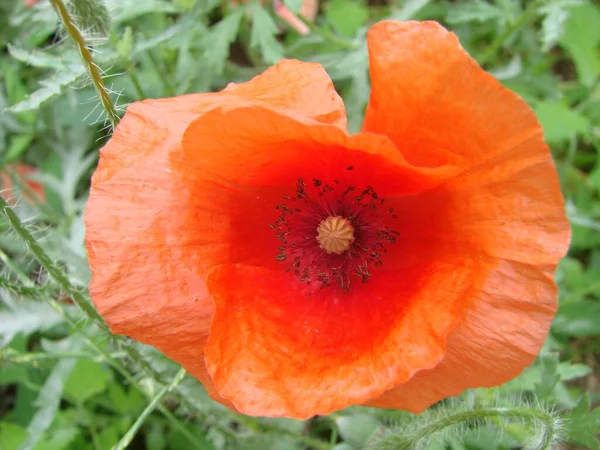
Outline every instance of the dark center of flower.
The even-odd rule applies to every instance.
[[[378,196],[373,187],[369,186],[359,191],[351,184],[343,185],[335,179],[331,184],[316,179],[308,186],[303,179],[299,179],[296,185],[296,192],[294,196],[284,196],[285,203],[275,206],[280,215],[277,220],[270,226],[281,243],[276,257],[277,261],[287,262],[286,272],[291,272],[309,287],[310,292],[337,284],[345,291],[349,290],[355,279],[365,282],[372,276],[371,270],[383,264],[383,257],[388,251],[388,246],[396,242],[398,233],[389,227],[392,221],[396,218],[393,208],[384,207],[384,199]]]
[[[354,233],[354,228],[349,220],[339,216],[330,216],[320,222],[320,223],[317,229],[318,234],[316,238],[319,243],[321,248],[329,254],[335,254],[339,255],[348,250],[355,240]]]

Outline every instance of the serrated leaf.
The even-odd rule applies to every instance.
[[[146,0],[142,1],[136,0],[110,0],[106,2],[108,8],[112,13],[112,18],[115,23],[118,24],[129,21],[146,14],[157,13],[161,13],[170,14],[178,12],[177,7],[172,3],[165,0]]]
[[[598,49],[600,42],[600,6],[589,3],[584,4],[569,9],[569,16],[564,25],[564,30],[559,40],[560,45],[567,50],[573,58],[580,81],[588,86],[593,86],[597,78],[600,74],[600,56]]]
[[[28,439],[20,445],[19,450],[30,450],[39,442],[42,437],[44,432],[49,428],[57,413],[65,383],[75,364],[75,360],[71,359],[66,359],[58,362],[46,380],[37,398],[35,403],[38,408],[32,418],[27,428]]]
[[[47,68],[59,70],[63,69],[65,65],[61,58],[55,56],[43,51],[37,50],[31,51],[8,44],[8,48],[10,55],[14,58],[31,66],[41,68]]]
[[[20,333],[26,336],[35,332],[47,330],[63,322],[63,317],[49,305],[45,303],[27,301],[29,302],[24,302],[14,303],[9,310],[0,310],[0,322],[2,325],[0,328],[1,343],[4,344],[10,341],[16,334]]]
[[[581,114],[571,109],[567,106],[559,102],[539,102],[534,109],[537,116],[543,127],[546,140],[551,143],[565,140],[575,135],[586,133],[590,125],[589,120]]]
[[[571,416],[573,418],[578,418],[583,416],[590,410],[591,404],[588,394],[584,394],[579,400],[575,408],[572,409]]]
[[[85,76],[85,69],[81,66],[72,66],[63,68],[52,77],[42,81],[43,87],[34,92],[26,99],[9,107],[8,110],[14,112],[20,112],[36,110],[45,102],[54,97],[60,94],[65,87],[74,83],[81,77]]]
[[[562,33],[564,23],[569,15],[566,10],[560,3],[552,3],[547,7],[545,16],[542,25],[542,33],[541,37],[542,45],[542,51],[546,52],[557,43]]]
[[[491,20],[500,19],[505,20],[505,12],[492,4],[481,0],[476,0],[472,2],[455,5],[450,8],[446,18],[449,23],[454,24],[473,22],[485,22]]]
[[[231,13],[213,27],[203,40],[205,51],[205,63],[214,69],[217,74],[222,74],[225,62],[229,54],[229,47],[236,37],[245,9],[243,8],[238,8]]]
[[[259,48],[265,61],[270,64],[276,63],[283,56],[283,47],[274,37],[278,33],[278,29],[270,14],[257,2],[254,6],[252,14],[252,27],[250,41],[251,48]]]

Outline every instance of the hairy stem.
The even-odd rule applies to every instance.
[[[72,17],[62,0],[50,0],[60,19],[68,33],[74,41],[79,51],[81,58],[102,105],[107,114],[108,119],[113,129],[119,121],[119,117],[105,85],[98,66],[94,62],[90,50],[87,45],[85,40],[75,23]]]
[[[554,440],[557,432],[557,426],[555,418],[546,411],[524,407],[510,407],[508,408],[479,408],[450,415],[412,430],[405,433],[390,433],[375,442],[371,449],[376,450],[386,450],[391,449],[406,450],[418,448],[420,443],[433,434],[438,433],[449,427],[463,423],[480,423],[486,419],[501,418],[521,419],[530,422],[536,422],[542,425],[544,431],[540,436],[540,440],[534,448],[538,450],[546,450]]]
[[[4,199],[0,198],[0,211],[5,217],[10,227],[26,245],[38,262],[48,273],[53,280],[70,296],[73,301],[86,315],[94,320],[104,329],[108,329],[102,318],[89,302],[80,289],[72,285],[65,274],[51,259],[32,235],[25,227],[18,217]]]

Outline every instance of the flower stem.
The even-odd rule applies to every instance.
[[[64,273],[51,259],[32,235],[25,227],[18,217],[4,199],[0,198],[0,211],[5,217],[10,227],[19,237],[23,241],[42,267],[48,272],[51,277],[71,298],[87,316],[93,319],[103,328],[107,330],[108,328],[101,317],[89,302],[80,289],[72,285]]]
[[[119,121],[119,117],[102,78],[99,68],[94,62],[90,51],[83,36],[79,30],[65,5],[62,0],[50,0],[68,33],[75,42],[80,54],[83,63],[86,69],[103,107],[107,114],[110,123],[113,129]]]
[[[16,364],[31,364],[35,366],[41,361],[45,360],[68,359],[74,358],[81,359],[88,359],[97,362],[103,362],[107,359],[103,356],[98,356],[94,354],[82,352],[67,352],[45,353],[41,352],[37,353],[21,353],[9,348],[0,349],[0,361]],[[116,359],[128,356],[122,352],[115,352],[108,355],[111,357]]]
[[[496,54],[510,36],[533,17],[536,13],[540,2],[538,0],[532,2],[516,21],[508,25],[504,32],[494,40],[483,54],[478,60],[479,64],[483,66],[489,62]]]
[[[96,344],[96,342],[84,333],[81,333],[89,346],[94,350],[124,378],[130,385],[144,396],[149,398],[149,394],[141,387],[139,382],[127,371],[120,361],[112,357],[108,351]],[[202,444],[178,419],[170,410],[166,408],[163,404],[159,403],[157,408],[171,423],[174,428],[181,432],[190,442],[194,444],[195,448],[203,448]],[[48,299],[49,303],[60,313],[71,328],[76,331],[80,331],[80,325],[73,320],[66,312],[61,304],[51,299]],[[157,381],[155,377],[152,377],[153,381]]]
[[[13,273],[26,287],[26,289],[35,289],[35,284],[21,268],[0,248],[0,261]],[[10,289],[10,286],[6,285],[5,286],[3,282],[0,286],[6,289]],[[1,196],[0,200],[2,200]]]
[[[479,423],[487,419],[498,418],[512,418],[521,419],[530,422],[538,422],[543,426],[543,432],[534,450],[546,450],[555,438],[557,430],[556,420],[552,415],[545,411],[523,407],[511,407],[509,408],[477,408],[472,410],[461,412],[445,417],[406,433],[391,433],[378,440],[372,447],[373,450],[386,450],[390,449],[407,450],[417,448],[420,441],[447,428],[464,422]]]
[[[301,15],[299,14],[296,16],[315,34],[321,37],[327,41],[340,47],[349,50],[354,51],[358,49],[358,46],[339,36],[311,22]]]
[[[187,373],[185,369],[181,368],[170,383],[162,388],[158,393],[151,401],[118,443],[111,450],[123,450],[129,445],[147,417],[152,413],[159,403],[163,400],[166,395],[172,391],[175,387],[181,383]]]

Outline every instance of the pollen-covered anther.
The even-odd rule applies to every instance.
[[[355,240],[355,230],[350,220],[340,216],[330,216],[320,222],[317,231],[317,240],[321,248],[329,254],[341,254],[349,249]]]

